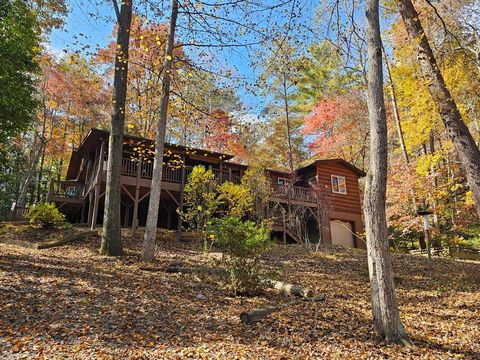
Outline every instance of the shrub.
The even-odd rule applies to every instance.
[[[226,216],[236,217],[239,218],[243,218],[253,211],[254,200],[250,191],[246,187],[229,182],[224,182],[219,188],[219,194],[218,198],[221,207]]]
[[[259,256],[269,248],[271,244],[270,237],[270,231],[265,225],[257,225],[251,221],[243,221],[237,217],[225,217],[221,218],[213,219],[210,226],[210,230],[215,240],[215,244],[224,254],[221,260],[221,265],[226,268],[228,276],[227,282],[232,290],[237,294],[254,294],[259,292],[263,286],[260,278],[261,268],[259,260]]]
[[[45,228],[50,228],[63,225],[65,222],[65,217],[56,207],[54,203],[40,203],[42,204],[32,205],[29,209],[26,217],[30,222],[30,224],[35,225],[39,225]]]
[[[265,170],[262,166],[255,164],[251,164],[241,180],[242,187],[248,189],[253,199],[253,208],[252,215],[255,220],[262,221],[268,217],[269,202],[273,194],[271,179],[266,175]]]
[[[217,197],[217,190],[218,186],[215,180],[214,174],[211,170],[207,170],[204,166],[195,166],[188,178],[184,188],[184,210],[180,212],[182,219],[188,223],[188,227],[198,231],[202,234],[206,249],[208,248],[207,239],[207,229],[210,221],[217,211],[219,203]]]

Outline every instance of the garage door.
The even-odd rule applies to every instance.
[[[331,236],[332,240],[332,245],[341,245],[345,247],[354,247],[354,240],[352,230],[352,225],[350,222],[346,222],[337,220],[331,220],[330,223]]]

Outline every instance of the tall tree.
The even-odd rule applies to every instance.
[[[389,343],[409,344],[409,342],[399,315],[394,286],[392,262],[389,250],[386,215],[387,153],[387,127],[383,88],[382,47],[380,32],[379,11],[379,0],[366,0],[366,19],[368,50],[367,54],[368,66],[368,96],[367,100],[370,126],[370,163],[366,181],[366,185],[364,206],[367,244],[368,264],[372,296],[372,305],[374,326],[377,333]]]
[[[369,136],[367,108],[364,93],[352,92],[332,98],[326,98],[313,107],[311,114],[304,119],[304,126],[301,132],[309,137],[308,148],[314,152],[314,156],[321,157],[342,158],[363,169],[365,165],[368,148],[368,140]]]
[[[40,69],[36,59],[38,52],[40,39],[35,15],[23,0],[0,0],[0,60],[1,64],[0,69],[0,152],[2,148],[2,144],[6,144],[10,140],[33,124],[37,102],[35,98],[35,89],[34,76]]]
[[[161,184],[163,168],[164,147],[167,123],[167,115],[170,92],[171,70],[173,61],[172,57],[173,53],[178,12],[178,0],[172,0],[170,21],[165,51],[165,56],[162,74],[162,94],[160,100],[159,119],[158,119],[153,170],[149,206],[144,239],[143,254],[142,256],[144,261],[152,261],[154,257],[156,235],[161,192]]]
[[[445,126],[448,134],[453,143],[462,166],[470,186],[476,206],[479,219],[480,217],[480,150],[476,144],[468,128],[464,122],[456,103],[447,87],[439,67],[438,66],[429,42],[421,23],[417,12],[410,0],[397,0],[398,8],[405,25],[408,34],[414,47],[422,74],[428,85],[428,89]]]
[[[117,21],[118,30],[117,37],[117,48],[115,60],[115,68],[113,90],[113,106],[110,127],[105,202],[105,207],[102,239],[100,253],[104,255],[112,256],[121,255],[123,251],[121,232],[121,167],[123,152],[123,136],[125,120],[125,112],[127,88],[128,76],[129,42],[132,13],[132,4],[133,0],[123,0],[119,9],[117,1],[113,0]]]

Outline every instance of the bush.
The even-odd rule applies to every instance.
[[[228,275],[227,281],[231,289],[237,294],[257,294],[262,288],[262,283],[260,278],[261,270],[259,256],[271,246],[270,235],[270,230],[263,225],[257,225],[251,221],[243,221],[236,217],[225,217],[212,220],[210,227],[211,234],[213,235],[215,244],[224,254],[221,261],[221,265],[226,268]]]
[[[241,218],[246,217],[253,209],[254,200],[250,191],[246,187],[229,182],[224,182],[219,188],[219,194],[218,199],[220,203],[221,208],[226,216]]]
[[[270,177],[266,175],[265,169],[261,166],[256,164],[250,164],[241,180],[242,187],[248,189],[253,199],[253,208],[251,212],[254,219],[258,221],[264,221],[268,216],[269,203],[273,194],[273,190]]]
[[[50,228],[63,225],[65,222],[65,217],[56,207],[54,203],[40,203],[42,204],[32,205],[29,209],[26,217],[30,222],[30,224],[35,225],[39,225],[45,228]]]
[[[203,166],[195,166],[189,176],[184,188],[184,210],[180,211],[180,215],[184,221],[188,223],[188,228],[201,232],[207,247],[206,238],[208,225],[211,219],[217,211],[219,204],[217,198],[217,184],[213,172],[207,169]]]

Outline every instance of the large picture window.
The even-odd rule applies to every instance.
[[[343,194],[347,194],[346,185],[345,177],[341,176],[333,175],[331,176],[332,192],[334,193]]]

